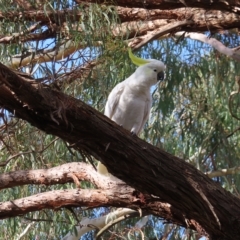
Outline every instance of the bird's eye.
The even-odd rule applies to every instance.
[[[157,72],[156,68],[155,70],[154,68],[154,72]]]

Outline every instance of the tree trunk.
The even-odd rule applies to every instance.
[[[30,83],[28,80],[24,80],[6,67],[0,63],[0,105],[15,114],[15,116],[23,119],[47,133],[55,135],[70,143],[73,148],[83,150],[92,155],[106,165],[110,173],[125,181],[126,183],[142,192],[158,197],[158,201],[169,203],[182,214],[182,224],[195,229],[203,234],[207,232],[212,239],[235,239],[240,238],[240,203],[239,199],[225,190],[191,165],[178,158],[159,149],[134,136],[91,107],[78,100],[52,89],[48,86]]]

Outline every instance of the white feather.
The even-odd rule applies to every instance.
[[[129,77],[125,80],[115,86],[109,95],[105,108],[104,114],[121,126],[126,129],[137,135],[139,135],[149,117],[151,107],[152,103],[152,99],[151,95],[150,88],[157,83],[158,79],[158,75],[165,70],[165,66],[162,62],[157,60],[151,59],[150,62],[137,68],[135,72]],[[101,167],[97,166],[100,173],[101,171]],[[106,170],[106,169],[103,164],[104,170],[104,175]]]

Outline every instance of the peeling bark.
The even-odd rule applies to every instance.
[[[216,6],[214,1],[202,8],[196,7],[206,3],[200,0],[196,5],[192,1],[176,1],[178,8],[174,8],[174,4],[167,1],[155,1],[150,4],[168,4],[168,8],[148,9],[141,5],[141,8],[135,8],[116,6],[115,9],[121,23],[112,23],[110,34],[112,39],[120,38],[125,39],[128,45],[135,49],[139,48],[151,41],[160,38],[164,35],[170,36],[179,31],[193,32],[200,31],[207,31],[216,32],[226,29],[238,28],[240,24],[240,9],[236,1],[227,4],[223,0]],[[16,68],[20,66],[25,66],[31,63],[40,63],[60,60],[69,56],[79,50],[86,47],[85,43],[76,44],[69,33],[65,32],[65,28],[77,31],[82,35],[86,34],[77,22],[82,18],[82,13],[78,8],[72,9],[51,11],[42,9],[36,10],[27,8],[19,12],[0,12],[0,22],[5,20],[12,21],[17,18],[36,23],[23,32],[15,33],[5,36],[0,36],[0,43],[6,44],[33,41],[37,41],[55,37],[59,34],[66,38],[62,45],[60,44],[52,49],[46,49],[34,51],[25,55],[11,57],[11,67]],[[44,25],[48,28],[43,32],[36,32],[36,30]],[[238,55],[234,49],[231,57],[238,58]],[[89,3],[84,1],[80,1],[85,3],[86,7],[85,11],[89,10]],[[98,46],[102,44],[100,41],[92,44]],[[222,3],[226,8],[218,10]],[[109,34],[109,28],[101,30]],[[187,3],[190,7],[182,6],[183,2]],[[211,5],[211,10],[206,6]],[[102,5],[104,12],[105,5]],[[134,4],[139,1],[133,1]]]
[[[204,31],[222,29],[230,29],[235,27],[239,27],[240,17],[238,12],[233,12],[226,9],[222,11],[215,9],[189,8],[184,7],[175,9],[171,6],[168,10],[160,9],[147,10],[142,5],[142,8],[134,8],[122,7],[116,6],[116,12],[122,24],[128,24],[133,25],[132,22],[137,21],[143,21],[143,23],[150,22],[154,20],[165,20],[165,24],[168,24],[170,20],[178,22],[187,19],[191,19],[194,24],[182,30],[191,31]],[[30,11],[27,10],[23,12],[14,12],[0,13],[0,21],[2,21],[6,18],[13,21],[16,17],[20,18],[20,19],[24,17],[24,20],[33,21],[33,18],[35,22],[39,21],[41,25],[46,24],[51,20],[53,22],[50,26],[49,30],[51,29],[53,33],[60,32],[61,30],[61,25],[67,21],[71,20],[73,23],[80,20],[82,15],[80,10],[75,9],[73,10],[65,10],[53,12],[51,11],[47,11],[47,15],[44,10]],[[17,32],[13,37],[17,38],[20,35]],[[120,29],[125,26],[118,25]],[[1,38],[0,41],[5,42]],[[75,30],[74,24],[72,27]],[[135,30],[138,28],[135,26]],[[28,40],[29,42],[32,38]]]
[[[217,31],[223,29],[239,28],[240,18],[238,11],[232,11],[228,9],[220,10],[216,10],[219,8],[213,8],[212,10],[193,7],[187,7],[175,8],[171,5],[165,10],[162,8],[148,10],[141,6],[143,8],[116,7],[116,12],[122,24],[113,25],[113,36],[117,37],[121,36],[132,37],[136,35],[139,36],[146,34],[150,30],[154,30],[160,27],[163,27],[170,23],[175,24],[186,19],[192,21],[192,23],[182,27],[178,30],[191,32],[202,31]],[[72,21],[72,26],[73,30],[77,30],[83,34],[85,33],[79,27],[74,26],[74,22],[80,20],[82,15],[80,10],[75,9],[73,10],[65,10],[52,12],[48,10],[46,14],[44,10],[28,10],[21,12],[10,12],[4,13],[0,12],[0,21],[6,19],[14,21],[17,16],[20,19],[24,17],[24,20],[31,21],[39,21],[39,25],[48,26],[48,29],[42,33],[34,33],[30,34],[26,31],[23,33],[16,33],[9,36],[1,36],[0,42],[6,44],[8,43],[22,41],[22,42],[45,39],[54,37],[57,33],[61,32],[63,27],[62,25],[70,20]],[[168,32],[172,32],[170,28]]]
[[[58,136],[71,144],[72,147],[83,150],[97,158],[108,168],[109,172],[121,179],[144,194],[148,194],[154,197],[159,201],[167,203],[179,212],[181,212],[180,224],[196,229],[202,234],[206,232],[214,239],[235,239],[240,236],[240,202],[238,198],[221,188],[221,187],[191,165],[176,157],[143,141],[137,137],[133,137],[130,133],[122,128],[94,109],[80,101],[48,87],[38,84],[32,84],[18,76],[2,64],[0,64],[0,81],[2,84],[0,87],[0,105],[15,114],[15,116],[23,119],[42,130],[48,133]],[[50,203],[45,203],[49,205],[45,207],[58,207],[62,204],[52,206]]]

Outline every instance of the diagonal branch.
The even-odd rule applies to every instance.
[[[232,234],[240,235],[240,218],[240,200],[223,189],[205,175],[186,162],[155,147],[136,137],[134,137],[128,132],[94,109],[80,101],[48,87],[40,84],[31,83],[21,78],[5,66],[0,63],[0,105],[16,115],[15,116],[23,119],[47,133],[55,135],[70,143],[75,149],[81,149],[92,155],[106,165],[110,173],[125,181],[128,184],[141,192],[149,194],[157,199],[170,204],[173,208],[181,211],[182,217],[181,221],[182,225],[188,223],[190,228],[197,229],[198,233],[205,234],[206,230],[213,239],[232,239]],[[226,219],[226,212],[235,218]]]
[[[70,232],[61,240],[75,240],[79,239],[82,235],[92,230],[101,229],[100,231],[106,231],[106,228],[110,226],[110,227],[114,225],[117,221],[139,216],[138,212],[134,210],[125,208],[123,209],[119,209],[119,208],[114,211],[104,216],[102,216],[96,219],[88,218],[83,219],[78,225],[76,228],[76,236],[74,233]],[[99,233],[96,235],[100,235]]]
[[[12,68],[16,68],[21,66],[25,66],[29,64],[30,63],[38,63],[49,62],[54,60],[55,61],[61,60],[72,54],[78,50],[83,48],[86,47],[86,43],[77,43],[72,40],[66,40],[66,41],[51,49],[47,49],[39,50],[36,52],[30,52],[25,55],[16,55],[11,58],[11,62],[10,65]],[[102,44],[99,40],[97,43],[96,41],[96,46]]]
[[[23,198],[0,203],[0,219],[19,216],[31,212],[46,209],[53,209],[57,210],[64,207],[75,207],[84,206],[90,208],[105,206],[131,208],[135,210],[142,208],[143,215],[148,214],[152,214],[163,217],[169,221],[182,225],[186,227],[186,223],[184,223],[184,219],[180,213],[179,210],[166,203],[161,202],[153,196],[140,194],[134,189],[126,185],[110,186],[106,189],[81,189],[61,190],[57,190],[37,194]]]
[[[30,222],[21,234],[19,234],[19,236],[15,239],[19,240],[27,234],[30,228],[34,226],[36,223],[37,222],[31,222],[31,224]]]
[[[1,36],[0,39],[0,43],[3,44],[15,43],[31,41],[36,41],[43,40],[56,37],[56,31],[53,31],[52,29],[48,29],[44,31],[39,33],[28,33],[28,30],[27,32],[15,33],[9,36]],[[29,30],[30,31],[35,30],[38,26],[39,25],[38,23],[30,27]]]
[[[135,38],[135,39],[130,43],[134,45],[134,48],[135,50],[140,48],[149,42],[153,40],[157,39],[162,36],[175,30],[180,28],[184,26],[191,25],[193,22],[190,20],[182,20],[184,21],[170,23],[160,28],[153,31],[149,32],[144,36]]]
[[[236,167],[225,169],[220,169],[215,171],[209,172],[206,173],[207,176],[211,178],[223,176],[237,174],[240,172],[240,166],[234,166]]]
[[[214,48],[221,53],[238,61],[240,61],[240,54],[239,47],[235,48],[229,48],[216,39],[214,38],[208,37],[204,34],[200,33],[192,33],[178,32],[174,34],[175,36],[179,37],[183,35],[185,36],[183,37],[188,37],[194,40],[197,40],[210,45]]]

